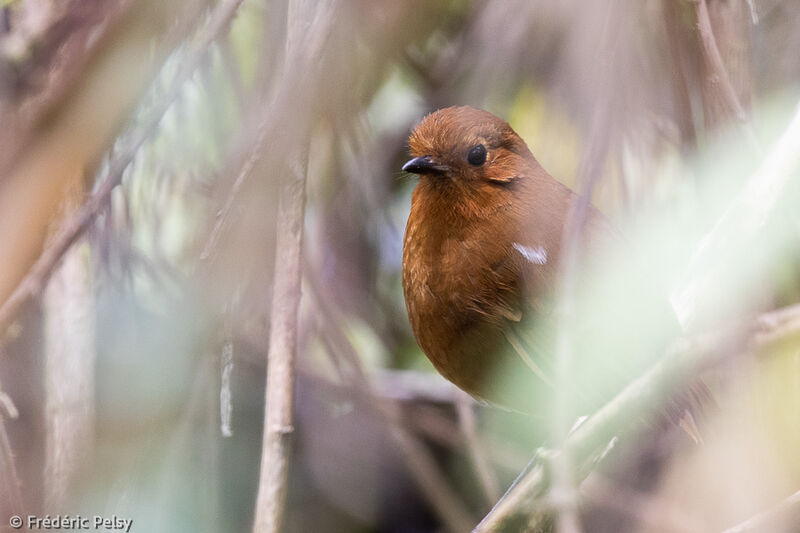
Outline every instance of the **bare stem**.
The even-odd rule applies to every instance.
[[[298,314],[301,295],[301,257],[305,200],[305,188],[308,159],[307,149],[303,151],[300,160],[284,179],[280,192],[275,262],[275,274],[272,304],[266,392],[265,416],[260,479],[256,507],[256,515],[253,529],[254,533],[279,533],[283,524],[293,428],[293,397],[297,343]]]
[[[486,498],[491,506],[500,498],[500,491],[498,481],[492,470],[483,445],[478,435],[474,410],[474,401],[465,394],[459,394],[455,404],[458,415],[459,425],[464,438],[471,462]]]
[[[5,481],[3,484],[5,489],[0,492],[0,496],[4,494],[7,499],[9,507],[7,510],[14,514],[22,516],[25,510],[21,490],[21,483],[9,437],[5,425],[6,415],[7,414],[12,418],[17,418],[18,414],[10,398],[2,391],[2,387],[0,386],[0,420],[0,474]],[[7,411],[5,415],[2,411]]]

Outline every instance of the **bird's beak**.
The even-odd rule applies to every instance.
[[[408,161],[403,165],[402,170],[408,172],[418,174],[431,174],[435,173],[440,174],[445,172],[450,169],[448,166],[440,164],[432,157],[427,155],[414,158]]]

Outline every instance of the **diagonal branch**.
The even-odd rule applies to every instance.
[[[763,314],[754,321],[744,335],[750,342],[742,342],[742,328],[735,327],[729,332],[707,335],[679,343],[652,368],[629,385],[625,389],[572,432],[566,440],[564,448],[580,467],[576,474],[581,481],[619,440],[635,435],[638,428],[631,420],[647,420],[656,413],[665,400],[682,392],[688,377],[739,352],[739,346],[746,346],[745,350],[754,351],[778,340],[777,335],[784,339],[800,334],[800,305]],[[475,529],[475,533],[499,531],[505,522],[519,515],[537,516],[548,507],[544,499],[550,484],[549,466],[558,451],[544,450],[539,452],[530,469],[496,505]]]
[[[79,210],[65,221],[55,236],[28,273],[0,308],[0,332],[9,325],[22,304],[39,294],[42,288],[58,262],[64,254],[85,232],[96,216],[108,202],[112,192],[121,182],[124,172],[136,156],[139,150],[155,132],[162,117],[179,95],[185,82],[202,63],[209,46],[228,26],[242,0],[227,0],[219,5],[211,15],[203,33],[185,61],[167,93],[158,102],[140,128],[130,141],[111,161],[106,172],[106,179]]]

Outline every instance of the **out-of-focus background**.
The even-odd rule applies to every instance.
[[[401,173],[409,130],[429,111],[459,103],[484,108],[508,120],[553,177],[589,196],[629,241],[634,257],[619,258],[670,294],[699,365],[692,369],[714,396],[696,422],[703,442],[635,415],[624,425],[643,428],[623,439],[585,482],[572,485],[582,530],[594,531],[796,531],[800,528],[800,416],[800,219],[797,214],[800,161],[800,4],[789,0],[522,0],[495,1],[279,0],[4,0],[0,2],[0,531],[10,531],[8,516],[74,515],[132,518],[131,532],[251,531],[259,486],[268,351],[271,329],[284,305],[272,312],[274,271],[292,264],[291,240],[299,228],[279,201],[283,182],[305,179],[294,409],[283,531],[370,532],[467,531],[479,522],[540,447],[554,446],[545,424],[518,414],[479,405],[437,375],[410,333],[400,282],[402,239],[416,177]],[[646,334],[636,325],[608,321],[599,367],[627,367],[629,361],[608,356]],[[522,508],[520,516],[503,522],[506,531],[527,531],[534,517]],[[543,499],[555,515],[567,508],[560,493]],[[614,293],[601,298],[619,306],[638,295]],[[561,520],[561,531],[578,530]]]

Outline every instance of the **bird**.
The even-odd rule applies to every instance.
[[[467,106],[452,106],[429,113],[414,128],[409,137],[410,158],[401,170],[420,176],[413,195],[403,243],[402,284],[409,321],[418,344],[440,374],[478,400],[515,411],[544,416],[552,406],[554,383],[553,349],[556,326],[555,308],[561,273],[565,225],[580,196],[553,177],[539,163],[523,139],[502,119],[484,110]],[[576,363],[580,376],[571,389],[576,395],[576,412],[597,405],[640,371],[645,363],[628,364],[581,356]],[[585,212],[578,245],[585,264],[600,263],[607,252],[624,246],[622,237],[602,211],[590,204]],[[608,306],[612,313],[635,315],[639,310],[619,310],[611,300]],[[597,372],[609,372],[616,377],[598,385]],[[591,329],[592,318],[588,314],[579,319],[581,326]],[[659,303],[655,315],[673,313]],[[647,276],[640,276],[638,284],[647,285]]]

